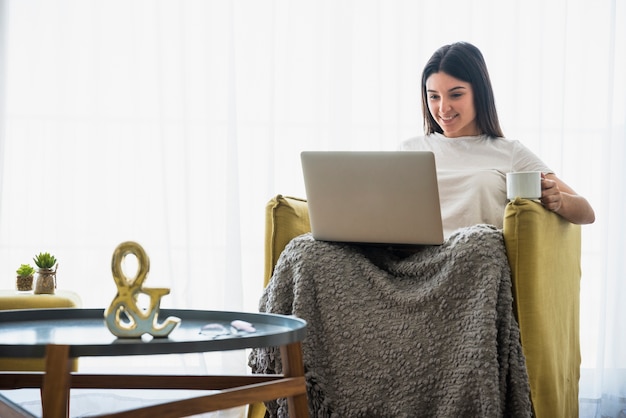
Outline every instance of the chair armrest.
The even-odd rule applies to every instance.
[[[520,327],[520,333],[530,381],[533,406],[537,417],[578,416],[578,385],[580,372],[579,305],[580,298],[581,258],[581,227],[565,220],[555,213],[546,210],[539,203],[524,199],[516,199],[508,204],[505,210],[503,234],[512,274],[515,313]]]

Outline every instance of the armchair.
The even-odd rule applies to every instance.
[[[537,418],[578,416],[578,387],[580,362],[579,335],[580,250],[581,240],[580,226],[569,223],[554,213],[547,211],[538,203],[523,199],[517,199],[508,204],[505,210],[503,235],[512,276],[514,303],[513,309],[520,328],[520,336],[529,378],[533,410]],[[265,268],[264,285],[269,282],[280,253],[292,238],[310,231],[307,205],[306,200],[278,195],[267,204],[266,214]],[[255,418],[264,416],[264,406],[260,404],[250,405],[249,417]]]
[[[22,293],[11,290],[0,290],[0,310],[46,309],[57,308],[76,308],[81,307],[82,303],[80,296],[74,292],[65,290],[57,290],[54,294],[34,295],[30,293]],[[41,358],[0,358],[0,371],[41,371],[45,370],[45,360]],[[78,365],[78,359],[72,360],[72,370],[76,372]]]

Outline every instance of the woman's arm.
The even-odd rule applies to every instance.
[[[586,199],[578,194],[555,175],[553,174],[542,175],[542,193],[541,202],[545,208],[554,212],[571,222],[577,224],[589,224],[595,222],[595,214],[593,209]]]

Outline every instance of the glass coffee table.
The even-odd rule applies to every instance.
[[[166,338],[151,338],[117,339],[104,324],[104,309],[38,309],[0,312],[0,357],[15,358],[45,358],[46,370],[42,372],[0,372],[0,389],[41,388],[43,416],[55,418],[69,417],[69,389],[179,389],[219,391],[211,394],[115,413],[110,416],[123,417],[176,417],[193,415],[281,398],[288,398],[290,417],[309,417],[301,347],[306,331],[306,321],[293,317],[273,314],[213,311],[160,309],[159,318],[176,317],[181,319],[180,325]],[[72,360],[86,356],[121,356],[194,353],[267,347],[280,346],[283,373],[276,375],[158,375],[98,374],[72,373],[71,368]],[[20,417],[20,408],[0,399],[0,416]],[[253,329],[231,329],[232,321],[253,325]]]

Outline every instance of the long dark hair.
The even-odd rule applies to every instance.
[[[440,48],[435,52],[427,63],[422,74],[422,105],[425,133],[430,134],[435,132],[443,133],[442,129],[431,115],[428,106],[428,96],[426,88],[426,81],[434,73],[442,72],[472,85],[477,127],[482,133],[492,137],[504,137],[499,123],[492,86],[484,58],[479,49],[470,43],[464,42],[457,42]]]

